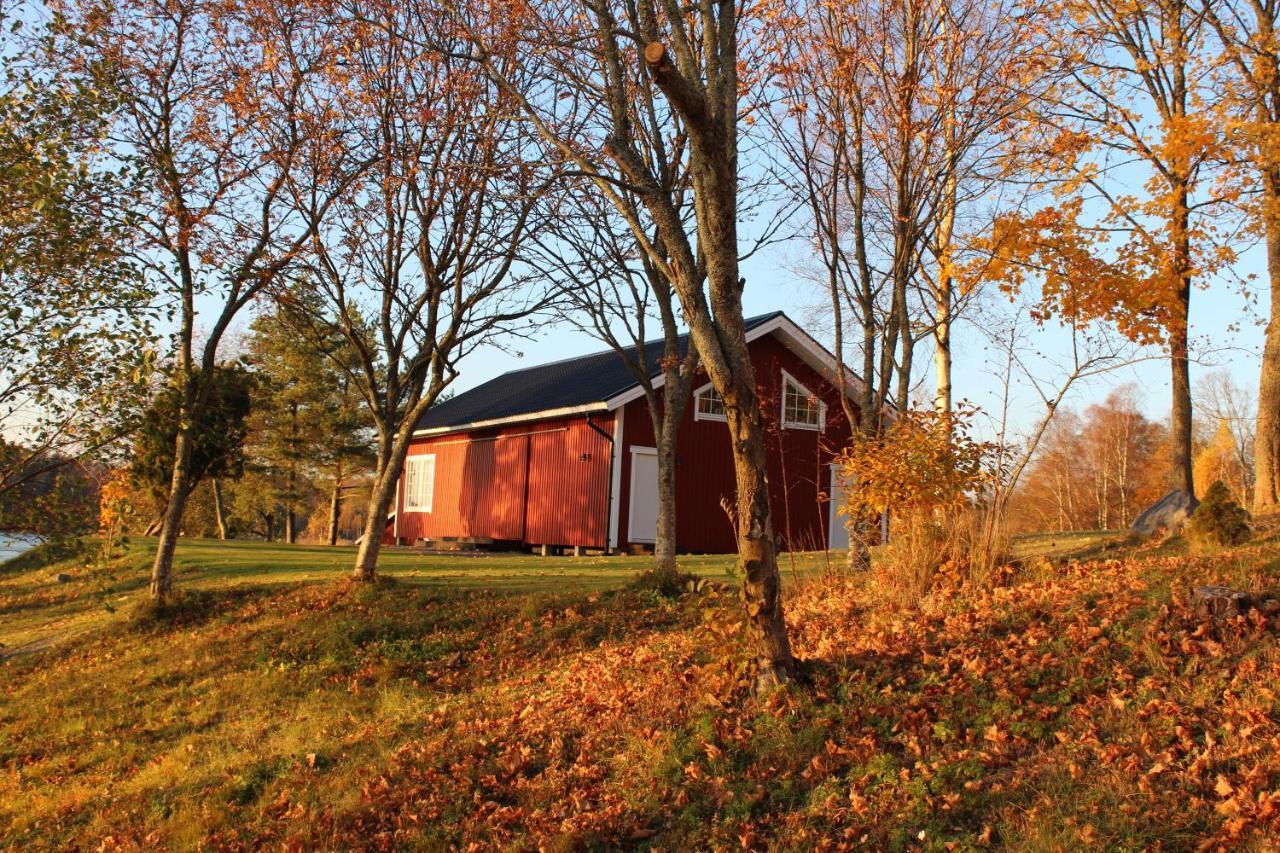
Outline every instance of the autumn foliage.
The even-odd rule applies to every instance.
[[[1123,386],[1081,412],[1062,406],[1047,430],[1037,454],[1021,480],[1010,505],[1010,525],[1016,531],[1057,531],[1128,528],[1140,513],[1167,492],[1170,470],[1168,427],[1144,416],[1135,388]]]
[[[892,533],[873,564],[884,585],[914,599],[928,589],[935,571],[944,564],[968,562],[982,530],[975,520],[976,505],[996,480],[996,445],[974,438],[975,409],[962,404],[956,411],[944,414],[934,410],[910,411],[899,416],[878,436],[858,440],[836,460],[845,483],[846,504],[839,511],[847,520],[889,518]]]

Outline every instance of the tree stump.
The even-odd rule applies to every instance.
[[[1247,613],[1254,605],[1253,595],[1224,585],[1207,585],[1196,587],[1193,596],[1193,602],[1196,614],[1205,621],[1221,624],[1237,616]]]

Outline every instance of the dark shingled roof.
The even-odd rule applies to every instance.
[[[587,405],[606,401],[637,385],[619,355],[611,349],[605,351],[509,372],[432,407],[418,423],[417,429],[454,427],[476,422],[508,418],[548,410]],[[663,352],[663,341],[659,339],[645,343],[645,361],[653,365]],[[780,311],[747,319],[744,324],[749,331],[781,315]],[[681,336],[682,352],[687,342],[687,334]]]

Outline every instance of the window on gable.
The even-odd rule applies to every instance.
[[[722,421],[726,420],[724,401],[720,395],[711,385],[707,384],[698,390],[695,395],[695,420],[713,420]]]
[[[817,397],[788,374],[783,373],[783,426],[808,429],[822,429],[825,407]]]
[[[434,489],[435,455],[420,455],[407,457],[405,471],[404,506],[405,512],[425,512],[430,513],[432,509]]]

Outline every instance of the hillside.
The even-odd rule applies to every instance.
[[[715,589],[674,599],[620,588],[635,563],[609,560],[599,565],[452,557],[451,580],[413,566],[414,555],[394,555],[389,579],[373,588],[355,587],[319,559],[279,568],[239,546],[204,543],[187,551],[182,607],[163,620],[133,609],[146,547],[134,545],[96,579],[78,568],[70,584],[50,580],[83,557],[45,564],[33,556],[0,569],[0,681],[0,839],[13,848],[426,848],[737,847],[1014,848],[1265,846],[1280,841],[1280,654],[1274,624],[1258,613],[1215,633],[1194,620],[1187,597],[1196,583],[1219,582],[1254,590],[1280,588],[1280,554],[1273,541],[1201,558],[1171,548],[1130,551],[1101,544],[1082,562],[1051,538],[991,589],[955,584],[912,611],[891,608],[864,579],[826,572],[812,556],[788,579],[788,616],[807,681],[760,699],[751,696],[736,598]],[[725,562],[702,557],[696,570],[714,574]]]

